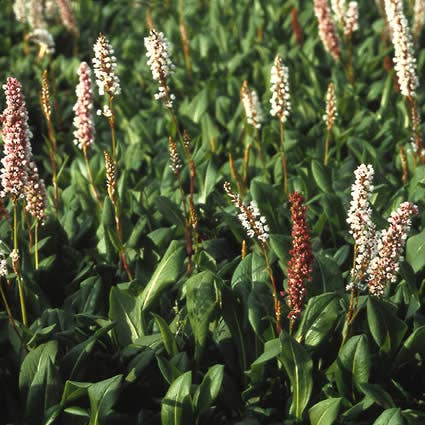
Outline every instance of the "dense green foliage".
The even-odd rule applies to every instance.
[[[49,207],[46,223],[39,228],[40,268],[35,270],[25,220],[20,220],[19,241],[29,325],[21,324],[18,292],[13,273],[3,286],[15,317],[16,331],[0,303],[0,424],[139,424],[148,425],[211,424],[418,425],[425,423],[425,230],[425,166],[417,164],[410,149],[409,113],[401,95],[394,88],[394,71],[384,69],[384,58],[393,52],[391,43],[383,41],[384,21],[373,1],[360,2],[360,30],[353,35],[354,84],[348,82],[343,68],[325,52],[319,38],[311,0],[194,0],[176,1],[73,1],[80,33],[77,50],[73,48],[71,35],[58,23],[49,28],[56,41],[56,53],[39,61],[33,43],[26,55],[23,40],[24,26],[13,18],[12,1],[2,0],[0,24],[0,82],[11,74],[22,82],[27,100],[35,157],[48,187]],[[222,187],[226,179],[236,187],[227,161],[231,152],[237,169],[242,170],[245,142],[253,140],[253,129],[247,126],[238,91],[245,79],[259,94],[266,117],[260,135],[268,169],[265,173],[254,147],[251,152],[246,200],[254,199],[270,225],[269,257],[280,290],[284,290],[292,236],[288,200],[283,190],[278,121],[268,116],[271,63],[278,52],[288,67],[293,112],[284,127],[290,191],[300,191],[306,199],[315,260],[306,306],[291,335],[285,301],[280,335],[276,334],[271,285],[260,246],[246,236]],[[350,294],[345,291],[353,259],[353,243],[346,220],[354,169],[361,163],[372,163],[376,171],[373,204],[376,224],[383,229],[387,217],[404,199],[417,203],[421,213],[415,219],[397,282],[389,286],[383,299],[361,293],[356,317],[348,334],[344,327]],[[125,250],[134,278],[130,283],[118,257],[114,210],[106,193],[103,150],[111,147],[107,119],[96,117],[96,141],[89,154],[96,187],[105,201],[101,212],[90,192],[83,155],[73,143],[72,124],[78,64],[83,60],[91,63],[93,45],[100,31],[107,35],[115,49],[123,93],[114,100],[119,151],[119,196]],[[196,171],[194,202],[198,218],[199,246],[193,258],[193,271],[188,274],[184,215],[176,179],[169,166],[168,136],[178,138],[175,126],[164,106],[152,98],[157,88],[146,62],[143,39],[149,33],[146,16],[149,7],[155,26],[170,39],[175,72],[170,80],[179,126],[191,135]],[[39,102],[43,69],[49,69],[58,150],[60,207],[55,217],[50,161],[46,142],[47,130]],[[322,165],[326,127],[324,120],[326,89],[334,81],[339,115],[332,133],[329,166]],[[185,20],[190,46],[192,72],[187,71],[178,20]],[[11,220],[0,222],[0,236],[6,253],[12,248]],[[297,44],[289,15],[295,6],[304,37],[302,46]],[[422,38],[415,47],[419,77],[425,73],[425,52]],[[399,146],[407,149],[409,180],[403,185]],[[189,191],[189,169],[186,161],[181,175],[184,191]],[[417,100],[421,113],[425,91],[419,86]],[[241,257],[241,242],[246,239],[248,255]],[[13,206],[5,201],[11,215]]]

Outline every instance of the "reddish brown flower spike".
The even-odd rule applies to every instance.
[[[309,227],[306,218],[306,213],[307,207],[303,205],[304,199],[300,193],[296,192],[289,195],[289,200],[291,204],[291,218],[293,225],[291,234],[293,247],[290,251],[291,260],[288,263],[288,276],[287,303],[290,309],[288,317],[293,323],[299,317],[302,310],[304,300],[306,293],[305,282],[311,280],[312,266],[314,259],[311,244],[311,236]]]

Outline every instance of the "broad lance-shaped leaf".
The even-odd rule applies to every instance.
[[[407,330],[407,325],[396,316],[397,307],[387,301],[373,297],[369,297],[367,304],[367,316],[369,328],[373,338],[380,349],[382,351],[386,353],[394,352],[400,345]]]
[[[337,419],[342,399],[343,398],[332,398],[321,401],[312,407],[309,411],[309,417],[311,425],[330,425],[334,424],[336,419]]]
[[[164,346],[167,352],[171,356],[175,356],[178,352],[178,348],[174,336],[171,331],[166,321],[160,316],[153,313],[152,314],[160,331]]]
[[[41,345],[29,352],[22,363],[19,375],[19,386],[20,390],[26,392],[31,385],[36,375],[45,368],[50,360],[54,365],[58,349],[57,341],[51,341]]]
[[[353,399],[353,393],[355,389],[361,390],[360,384],[368,382],[370,372],[371,362],[367,338],[365,335],[357,335],[350,338],[344,345],[335,362],[331,365],[326,373],[330,379],[335,381],[340,394],[345,395],[348,399]]]
[[[129,290],[121,288],[117,286],[113,286],[111,289],[109,299],[109,319],[116,322],[113,332],[120,346],[126,346],[138,339],[144,334],[143,325],[143,321],[140,298],[132,294]]]
[[[142,310],[147,310],[165,289],[176,281],[180,273],[183,263],[185,253],[183,243],[176,241],[172,241],[159,264],[158,265],[149,282],[141,294],[141,300]]]
[[[406,364],[419,362],[418,358],[415,356],[418,352],[423,359],[425,356],[425,325],[422,325],[414,330],[412,334],[405,340],[398,353],[395,359],[394,365],[399,368],[406,365]]]
[[[425,265],[425,228],[422,232],[409,238],[406,245],[406,258],[412,267],[415,272],[422,270]]]
[[[217,296],[215,286],[216,277],[210,271],[205,271],[191,277],[186,283],[187,310],[189,319],[193,332],[195,340],[195,358],[199,360],[205,344],[208,333],[208,328],[217,303]]]
[[[73,347],[64,357],[61,364],[61,371],[67,376],[74,379],[78,379],[82,373],[84,369],[85,362],[91,353],[96,344],[98,339],[109,332],[114,326],[114,323],[110,323],[99,329],[90,337],[85,341]]]
[[[88,389],[88,394],[90,402],[90,420],[89,425],[98,425],[104,422],[103,420],[111,413],[114,404],[118,397],[121,386],[122,375],[118,375],[111,378],[92,384]]]
[[[374,425],[402,425],[406,424],[406,422],[403,418],[403,416],[400,408],[391,408],[386,410],[377,418],[373,424]]]
[[[314,347],[325,341],[335,325],[340,310],[338,298],[339,300],[338,294],[332,293],[325,293],[310,299],[305,310],[302,321],[297,331],[296,338],[299,341],[301,337],[304,341],[306,346]]]
[[[19,387],[25,397],[25,409],[24,414],[26,423],[30,421],[36,425],[41,424],[43,418],[47,413],[48,409],[54,405],[59,401],[61,384],[59,373],[55,365],[54,365],[58,349],[58,345],[56,341],[51,341],[41,345],[29,352],[23,361],[19,375]]]
[[[222,385],[224,374],[224,366],[218,364],[211,367],[205,375],[201,383],[198,387],[195,393],[193,403],[199,416],[206,412],[209,407],[213,404],[219,393]]]
[[[282,331],[280,337],[282,348],[282,353],[280,357],[291,383],[291,394],[292,396],[291,411],[295,416],[296,418],[301,419],[304,411],[310,399],[313,386],[313,379],[312,375],[313,363],[311,357],[302,345],[297,342],[288,334],[284,331]]]
[[[190,406],[191,407],[189,399],[190,391],[192,380],[192,372],[188,371],[177,378],[170,386],[161,403],[161,417],[162,425],[179,425],[183,423],[184,413],[190,411]]]

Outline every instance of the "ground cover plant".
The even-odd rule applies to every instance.
[[[3,0],[0,22],[1,199],[0,210],[0,424],[23,424],[206,424],[419,425],[425,423],[425,229],[425,152],[423,144],[424,1],[267,0],[91,1]]]

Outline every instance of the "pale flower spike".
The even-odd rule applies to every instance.
[[[100,95],[108,94],[111,97],[115,97],[121,93],[120,81],[116,73],[116,58],[114,55],[114,51],[111,45],[104,35],[101,32],[93,48],[95,56],[92,61],[98,89]]]
[[[6,97],[6,108],[0,117],[2,125],[2,136],[4,143],[4,156],[2,160],[1,179],[2,188],[1,197],[10,194],[14,199],[24,197],[27,183],[29,162],[32,156],[30,141],[32,136],[28,123],[28,114],[21,84],[16,78],[8,77],[6,84],[3,87]]]
[[[351,272],[351,281],[346,289],[351,290],[355,287],[361,289],[365,289],[362,282],[371,259],[376,236],[376,229],[372,219],[372,210],[370,204],[370,199],[374,188],[372,183],[374,174],[374,170],[372,165],[361,164],[354,172],[355,178],[355,182],[352,186],[350,207],[346,221],[350,226],[350,232],[353,237],[355,244],[355,263]]]
[[[416,40],[418,39],[421,33],[424,24],[425,16],[425,0],[415,0],[414,7],[414,17],[413,30],[413,34]]]
[[[273,116],[277,116],[282,123],[286,121],[289,115],[291,108],[288,74],[288,68],[282,64],[282,60],[278,54],[274,59],[274,64],[271,70],[271,86],[270,90],[272,94],[270,101],[271,106],[270,113]]]
[[[156,100],[163,100],[167,108],[171,108],[175,98],[174,94],[170,93],[170,89],[168,85],[168,80],[172,73],[175,67],[171,60],[170,49],[170,45],[164,34],[151,28],[149,36],[144,38],[144,42],[146,50],[146,55],[148,59],[147,63],[151,70],[153,79],[159,83],[159,87],[158,91],[154,96]]]
[[[241,101],[243,105],[245,111],[246,117],[248,124],[252,125],[257,129],[261,129],[261,124],[263,120],[263,115],[260,102],[256,91],[249,89],[247,81],[245,80],[242,85],[240,93]]]
[[[336,118],[338,114],[337,113],[336,97],[335,94],[334,84],[331,82],[328,87],[327,93],[326,96],[326,112],[323,118],[326,123],[327,127],[327,130],[330,131],[333,127]]]
[[[407,20],[403,11],[403,4],[402,0],[385,0],[385,9],[389,25],[391,30],[392,40],[395,52],[394,59],[395,69],[400,87],[401,94],[409,98],[415,97],[416,89],[419,84],[416,67],[416,60],[414,56],[412,38]]]
[[[400,264],[403,259],[402,253],[404,248],[411,225],[411,218],[419,213],[418,207],[410,202],[403,202],[400,206],[388,219],[389,227],[383,231],[377,245],[376,255],[371,261],[368,272],[369,278],[367,282],[369,289],[369,293],[376,296],[382,296],[388,282],[395,282],[397,273],[400,267]]]
[[[47,202],[46,190],[44,180],[40,178],[37,167],[34,161],[29,164],[28,177],[28,182],[26,187],[26,191],[25,195],[26,201],[25,209],[31,214],[31,216],[38,220],[42,223],[45,217]]]
[[[86,62],[82,62],[79,67],[78,72],[79,78],[79,82],[76,88],[77,101],[73,109],[75,114],[73,122],[75,128],[74,135],[74,143],[81,149],[86,149],[92,146],[94,139],[95,130],[93,120],[93,96],[91,74],[91,70]]]
[[[229,182],[224,182],[224,189],[234,205],[239,211],[238,217],[247,234],[251,238],[257,239],[261,244],[265,244],[269,236],[269,227],[266,218],[260,214],[260,212],[255,202],[251,201],[249,206],[246,206],[242,201],[239,194],[233,192]]]
[[[358,20],[358,3],[355,1],[351,1],[348,6],[345,16],[344,25],[344,34],[347,36],[351,36],[353,32],[357,31],[359,27]]]
[[[53,38],[50,32],[43,28],[37,28],[32,31],[27,35],[27,39],[35,43],[39,46],[39,53],[38,55],[41,59],[45,54],[52,55],[55,51],[55,43]]]
[[[340,51],[340,40],[337,34],[336,29],[331,17],[331,12],[328,5],[327,0],[314,0],[314,8],[316,17],[317,17],[319,29],[319,35],[322,42],[325,48],[331,55],[335,60],[339,60],[341,52]]]

